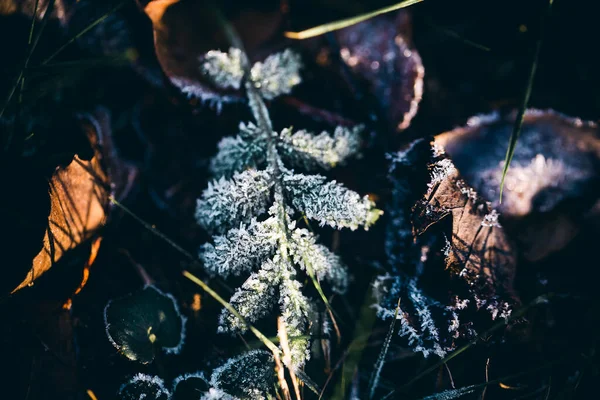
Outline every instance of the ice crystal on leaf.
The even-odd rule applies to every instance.
[[[318,221],[321,226],[328,225],[336,229],[347,228],[354,230],[361,226],[367,229],[377,220],[381,212],[374,208],[374,203],[366,196],[362,197],[357,193],[334,181],[328,181],[324,176],[318,175],[289,174],[283,177],[284,185],[287,190],[292,206],[299,211],[304,213],[309,218]]]
[[[333,135],[323,132],[317,135],[301,130],[293,133],[292,129],[285,129],[281,131],[279,147],[281,155],[284,159],[295,165],[301,166],[307,169],[318,167],[326,169],[333,167],[343,162],[351,156],[357,153],[360,145],[360,137],[361,125],[351,129],[340,127],[336,128]]]
[[[318,167],[327,169],[344,162],[359,151],[360,128],[337,128],[332,135],[326,132],[315,135],[302,130],[293,132],[291,128],[278,132],[273,130],[267,107],[263,100],[287,93],[300,81],[300,58],[287,49],[249,68],[245,54],[241,54],[241,69],[247,72],[243,78],[251,109],[256,122],[240,123],[237,136],[222,139],[218,146],[218,153],[211,162],[211,169],[216,178],[204,192],[197,204],[196,218],[199,224],[215,235],[212,243],[204,244],[200,250],[200,257],[208,273],[223,276],[249,274],[248,278],[235,292],[230,301],[244,321],[224,309],[220,317],[219,331],[234,333],[248,330],[245,322],[252,323],[268,315],[277,303],[289,338],[293,368],[301,367],[309,357],[309,331],[316,312],[314,302],[304,295],[302,286],[297,279],[298,270],[306,271],[321,291],[320,282],[326,283],[335,292],[344,293],[348,282],[348,274],[340,258],[322,245],[318,244],[313,233],[296,225],[294,221],[300,214],[334,228],[368,229],[381,213],[367,196],[362,196],[334,181],[328,182],[324,176],[298,174],[288,168],[299,167],[308,170]],[[218,84],[226,81],[205,66],[205,71]]]
[[[262,62],[255,63],[250,70],[250,79],[253,85],[265,99],[270,100],[283,94],[289,94],[294,86],[301,82],[300,73],[301,63],[299,55],[286,48],[285,51],[271,55]],[[232,47],[228,53],[217,51],[209,51],[205,56],[201,71],[217,86],[224,89],[230,88],[239,89],[244,78],[244,55],[241,50]]]
[[[235,173],[232,179],[228,180],[223,177],[209,184],[208,188],[203,192],[202,199],[197,201],[196,218],[207,230],[214,232],[222,232],[240,223],[247,222],[254,216],[264,213],[268,205],[272,183],[268,172],[250,169],[240,173]]]
[[[281,53],[277,53],[268,57],[263,63],[259,62],[255,63],[251,70],[251,78],[255,86],[264,98],[270,100],[283,94],[289,94],[294,86],[301,82],[299,71],[301,67],[300,56],[288,49]]]
[[[213,82],[217,86],[223,88],[228,88],[239,89],[241,84],[244,73],[242,66],[242,51],[238,49],[232,48],[226,53],[219,51],[210,51],[205,55],[202,67],[203,71]]]
[[[261,350],[253,350],[236,357],[230,359],[224,364],[214,370],[209,383],[214,389],[222,391],[241,399],[254,399],[258,400],[266,398],[266,394],[271,392],[274,384],[274,363],[272,355],[269,352]]]

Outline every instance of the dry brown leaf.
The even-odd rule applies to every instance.
[[[63,257],[66,252],[74,248],[92,236],[105,223],[109,192],[108,178],[101,165],[101,156],[97,147],[94,156],[90,161],[82,160],[76,155],[68,166],[56,170],[49,183],[50,213],[41,251],[36,255],[32,262],[31,268],[26,277],[13,291],[14,292],[31,284]],[[91,141],[96,141],[96,131],[90,131],[88,136]]]
[[[464,182],[451,160],[443,155],[437,155],[429,165],[432,179],[428,185],[428,189],[423,198],[417,202],[413,210],[413,227],[415,235],[420,235],[446,218],[450,219],[451,227],[449,231],[441,224],[441,230],[447,240],[447,246],[444,251],[445,255],[445,267],[453,276],[462,278],[467,283],[477,302],[483,301],[492,313],[496,310],[501,313],[504,307],[500,299],[507,298],[514,299],[513,286],[516,268],[516,251],[498,220],[498,215],[489,202],[482,198]]]

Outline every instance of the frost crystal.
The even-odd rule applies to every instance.
[[[272,260],[267,260],[260,268],[259,273],[253,273],[234,294],[229,301],[233,306],[244,319],[249,322],[253,322],[269,314],[274,304],[276,297],[276,289],[281,280],[277,270],[279,268]],[[219,331],[224,332],[229,331],[233,332],[238,331],[244,332],[247,328],[237,317],[230,313],[227,309],[223,309],[220,317],[219,326]]]
[[[360,145],[360,138],[359,133],[363,127],[358,126],[350,130],[343,127],[337,127],[332,137],[326,131],[318,135],[314,135],[302,130],[292,133],[292,129],[285,129],[281,132],[280,137],[281,141],[279,146],[282,157],[295,165],[301,166],[307,169],[312,169],[318,166],[327,169],[342,163],[349,157],[357,153]]]
[[[210,184],[197,202],[196,217],[199,224],[215,235],[212,242],[200,247],[200,258],[209,274],[224,276],[250,274],[229,301],[244,320],[224,309],[220,317],[219,332],[246,332],[248,326],[243,322],[252,323],[266,316],[278,304],[288,336],[293,368],[301,368],[309,357],[309,332],[316,313],[314,302],[303,294],[302,286],[297,279],[297,270],[303,270],[318,286],[323,280],[335,293],[344,293],[348,283],[348,274],[340,258],[322,245],[316,243],[316,238],[312,232],[296,226],[294,213],[303,213],[308,217],[335,228],[369,228],[381,214],[368,197],[362,197],[334,181],[328,182],[324,176],[295,174],[286,167],[286,163],[308,169],[319,167],[326,169],[341,163],[358,152],[360,127],[350,129],[337,127],[332,136],[325,132],[315,135],[302,131],[284,130],[280,133],[274,131],[264,99],[270,99],[290,91],[299,81],[300,57],[287,50],[254,65],[249,76],[244,77],[250,108],[257,123],[240,123],[238,136],[222,139],[218,146],[218,153],[211,162],[211,170],[218,179]],[[236,52],[211,54],[204,69],[214,80],[231,86],[238,81]],[[210,69],[220,63],[225,70],[233,71],[227,79]],[[247,58],[242,53],[239,58],[242,71]]]
[[[223,391],[239,398],[245,399],[260,400],[266,398],[266,394],[271,392],[274,384],[274,364],[272,356],[269,352],[261,350],[253,350],[236,357],[230,359],[224,364],[213,371],[210,380],[210,384],[214,389]]]
[[[315,237],[307,229],[297,229],[293,232],[292,239],[292,246],[291,253],[296,263],[306,270],[312,270],[316,276],[318,280],[326,279],[332,285],[332,289],[337,293],[344,293],[348,283],[348,275],[345,267],[341,262],[340,258],[324,246],[315,243]]]
[[[293,87],[300,83],[301,79],[299,73],[301,66],[300,56],[287,48],[284,52],[275,54],[268,57],[263,63],[259,62],[255,63],[251,70],[251,78],[254,85],[258,89],[264,98],[270,100],[280,95],[290,93]]]
[[[252,83],[260,92],[264,98],[270,100],[280,95],[290,93],[293,87],[301,82],[299,71],[302,66],[299,55],[286,48],[285,51],[270,56],[262,62],[257,62],[251,67],[250,78]],[[205,54],[201,69],[204,74],[218,87],[224,89],[231,88],[240,89],[244,74],[243,59],[244,55],[240,49],[230,48],[228,53],[217,51],[210,51]]]
[[[266,148],[266,134],[258,129],[254,124],[250,123],[246,124],[240,123],[239,127],[240,133],[236,136],[223,138],[218,145],[218,153],[211,161],[210,168],[213,175],[218,176],[230,177],[237,171],[241,171],[251,167],[255,168],[265,162]]]
[[[206,269],[211,273],[226,277],[230,275],[239,275],[259,265],[273,253],[277,239],[276,219],[272,217],[262,222],[252,221],[247,228],[242,223],[238,228],[231,229],[224,235],[214,236],[214,244],[208,243],[202,246],[200,252],[200,258],[203,262]]]
[[[212,81],[215,85],[221,88],[230,88],[239,89],[244,73],[242,65],[242,54],[241,50],[234,48],[230,48],[228,53],[217,51],[209,51],[204,57],[204,62],[202,65],[202,70]]]
[[[288,192],[293,207],[302,212],[309,218],[319,221],[321,226],[328,225],[336,229],[347,228],[354,230],[361,226],[367,229],[377,220],[382,213],[374,207],[374,203],[366,196],[361,198],[357,193],[346,188],[335,181],[326,182],[326,178],[320,175],[291,174],[284,176],[284,185]]]
[[[267,172],[250,169],[240,173],[235,173],[231,180],[227,180],[223,177],[209,184],[208,188],[203,192],[202,199],[197,201],[196,218],[199,224],[209,231],[214,232],[221,232],[243,222],[247,222],[254,216],[264,213],[269,201],[272,182]]]

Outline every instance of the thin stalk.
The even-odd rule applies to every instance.
[[[38,33],[35,39],[30,46],[28,54],[18,75],[15,81],[13,86],[10,91],[0,112],[0,118],[2,117],[6,109],[10,103],[18,87],[19,87],[25,71],[34,52],[44,31],[54,7],[55,0],[50,0],[46,8],[46,10],[42,19],[40,28]],[[7,144],[7,148],[10,143],[10,139]]]
[[[373,400],[375,393],[377,387],[381,372],[385,363],[385,359],[389,348],[394,330],[396,321],[400,310],[400,297],[398,301],[393,320],[391,321],[390,326],[380,353],[370,380],[369,385],[369,400]]]
[[[501,204],[505,179],[511,162],[513,158],[517,143],[521,132],[524,116],[531,94],[543,40],[546,23],[550,15],[553,3],[554,0],[548,0],[548,4],[543,17],[540,30],[540,35],[537,42],[533,59],[530,69],[526,88],[523,97],[513,128],[506,154],[500,185],[499,201]]]
[[[123,0],[121,2],[94,21],[72,37],[41,63],[41,65],[45,65],[53,59],[67,47],[74,42],[79,38],[91,30],[103,21],[109,16],[113,13],[117,11],[121,8],[126,4],[128,0]]]

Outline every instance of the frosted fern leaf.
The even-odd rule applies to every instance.
[[[247,223],[254,216],[264,213],[270,198],[270,191],[272,184],[269,173],[265,171],[257,171],[252,168],[241,173],[235,173],[231,180],[227,180],[223,177],[210,183],[203,193],[202,198],[197,201],[196,216],[198,223],[210,232],[222,232],[241,223]]]
[[[280,95],[290,93],[293,87],[301,82],[299,71],[302,66],[299,55],[286,48],[285,51],[270,56],[262,62],[257,62],[251,67],[250,78],[252,83],[260,92],[264,98],[270,100]],[[202,72],[218,87],[223,89],[232,88],[237,90],[241,88],[241,84],[244,77],[243,54],[240,49],[230,48],[228,53],[217,51],[209,51],[204,57],[204,61],[201,67]]]
[[[301,79],[299,73],[302,64],[299,55],[288,49],[284,51],[270,56],[263,62],[259,62],[255,63],[251,70],[251,79],[256,88],[258,88],[262,96],[266,99],[270,100],[283,94],[289,94],[294,86],[300,83]]]
[[[283,177],[285,187],[289,196],[289,200],[295,209],[303,213],[309,218],[319,221],[321,226],[328,225],[336,229],[347,228],[354,230],[363,225],[366,231],[375,222],[382,213],[374,207],[374,203],[367,196],[361,197],[355,192],[334,181],[327,182],[325,176],[317,175],[290,174]]]
[[[271,353],[263,350],[252,350],[234,358],[229,359],[226,363],[214,370],[210,379],[210,384],[214,389],[221,390],[238,398],[252,400],[264,400],[274,387],[275,381],[274,362]]]
[[[276,300],[276,292],[281,280],[277,270],[279,267],[271,260],[267,260],[262,265],[257,273],[253,273],[234,294],[229,301],[232,305],[245,320],[252,323],[261,318],[267,316],[272,309]],[[248,328],[242,321],[226,309],[223,309],[219,322],[219,332],[245,332]]]
[[[283,129],[279,136],[280,138],[279,147],[281,155],[285,160],[295,165],[301,166],[307,169],[312,169],[318,166],[325,169],[328,169],[342,163],[348,158],[358,152],[360,145],[360,137],[361,125],[350,129],[343,127],[337,127],[332,135],[326,132],[315,135],[302,130],[293,133],[291,129]]]
[[[309,330],[309,321],[314,320],[314,310],[312,304],[303,294],[301,289],[302,285],[298,281],[293,279],[295,274],[292,268],[288,268],[287,274],[282,276],[282,283],[280,287],[280,300],[281,314],[286,327],[291,352],[292,362],[297,366],[302,366],[306,360],[310,358],[309,340],[306,335]]]
[[[202,68],[203,73],[217,86],[224,89],[228,88],[239,89],[244,75],[242,60],[243,55],[240,49],[230,48],[228,53],[217,51],[209,51],[204,57],[204,62]]]
[[[239,275],[250,270],[265,261],[274,252],[278,234],[277,224],[274,216],[262,222],[253,221],[247,226],[240,224],[239,228],[230,229],[225,235],[214,236],[214,244],[208,243],[201,247],[199,256],[209,273],[226,277],[230,275]]]
[[[221,140],[218,145],[218,154],[211,160],[210,169],[214,176],[219,176],[230,177],[237,171],[242,171],[248,168],[255,168],[259,165],[264,164],[266,152],[266,134],[258,129],[254,124],[250,123],[246,124],[240,122],[239,127],[239,135],[232,137],[226,137]]]
[[[295,263],[299,265],[304,269],[313,271],[318,280],[327,280],[332,286],[332,290],[337,293],[345,293],[348,283],[348,274],[346,268],[342,263],[339,257],[333,253],[323,245],[316,244],[314,235],[307,230],[298,228],[292,234],[292,241],[291,254]]]

